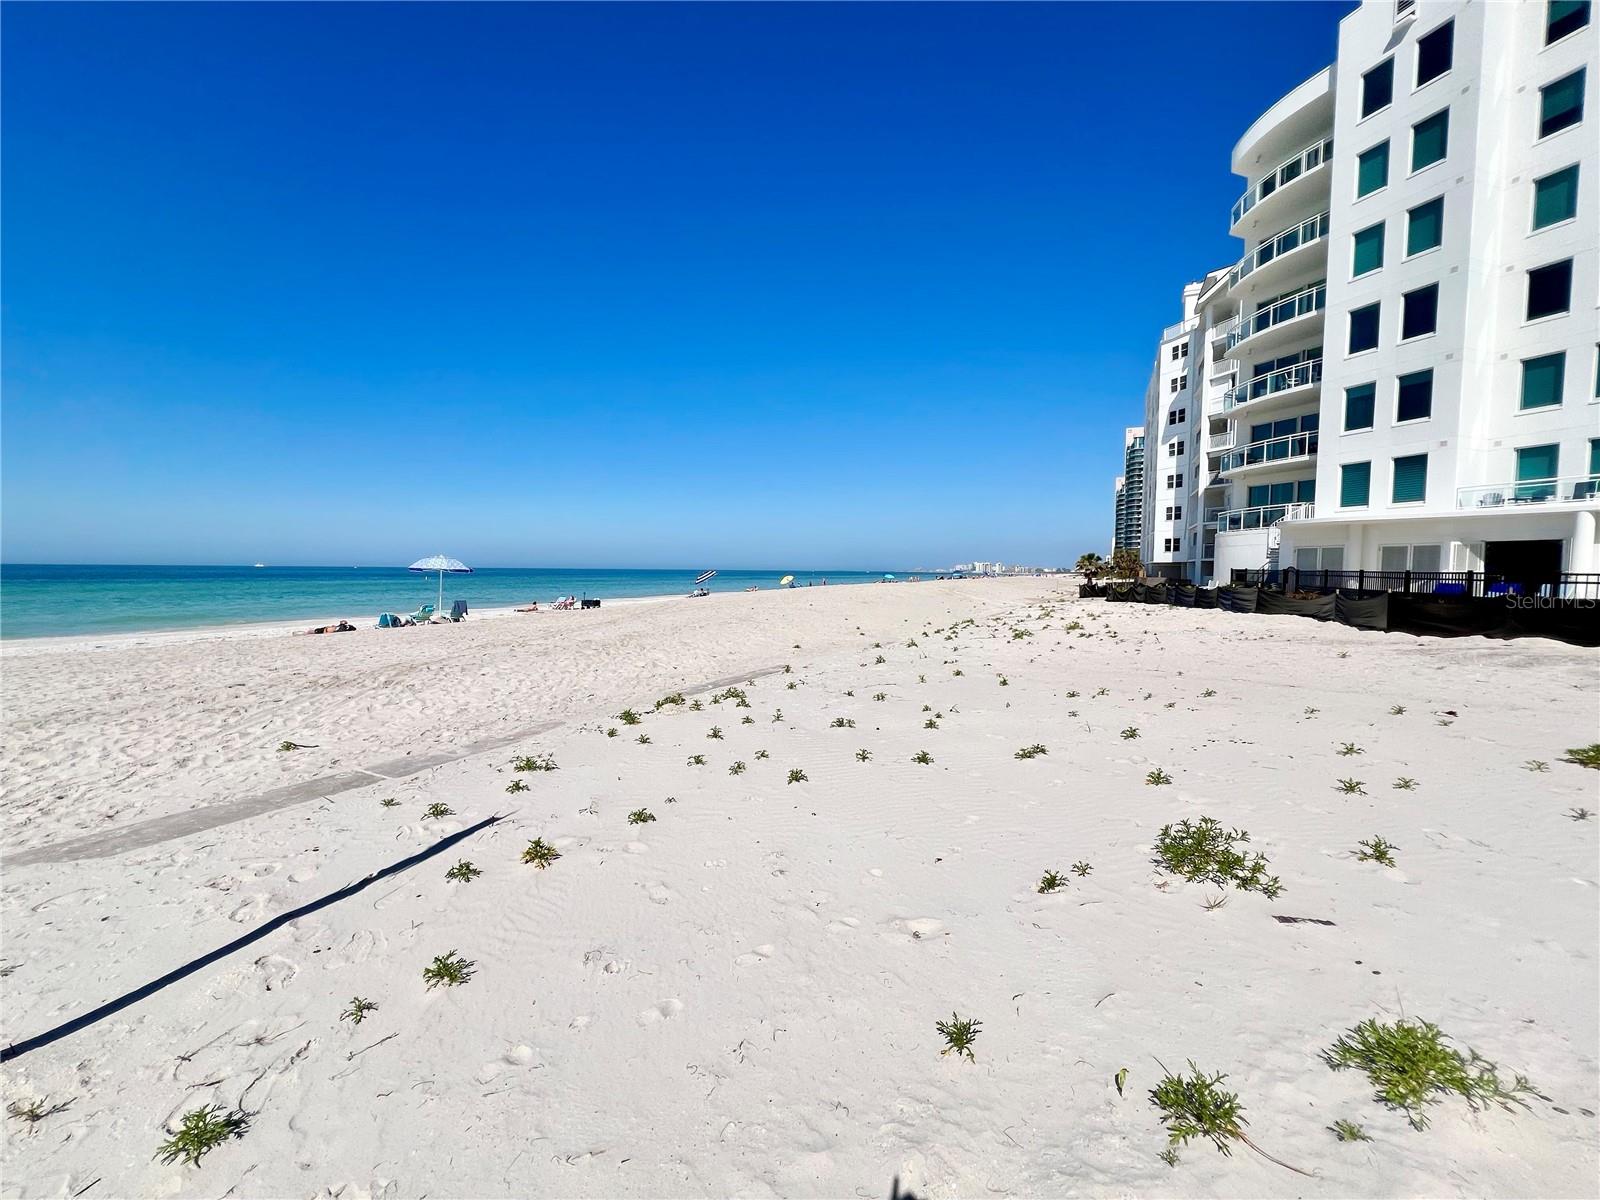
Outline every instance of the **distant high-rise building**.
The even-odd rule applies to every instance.
[[[1146,437],[1142,426],[1134,426],[1125,428],[1124,472],[1117,480],[1115,496],[1115,525],[1112,550],[1125,548],[1140,549],[1144,535],[1145,489],[1144,466]]]

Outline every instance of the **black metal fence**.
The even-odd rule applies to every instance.
[[[1439,572],[1389,571],[1301,570],[1292,567],[1257,570],[1233,569],[1230,582],[1237,586],[1255,586],[1290,592],[1375,591],[1476,597],[1513,595],[1554,599],[1600,600],[1600,572],[1567,572],[1530,578],[1519,578],[1502,574],[1473,571]]]

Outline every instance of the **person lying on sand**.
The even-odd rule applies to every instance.
[[[354,632],[356,627],[347,621],[341,619],[337,624],[313,628],[302,632],[313,635],[333,633]]]
[[[529,612],[539,612],[540,610],[537,602],[533,601],[529,606],[516,608],[515,611],[524,613]]]

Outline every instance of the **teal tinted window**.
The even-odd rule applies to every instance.
[[[1381,268],[1383,264],[1385,225],[1381,222],[1355,234],[1354,239],[1352,275],[1359,276]]]
[[[1546,17],[1547,22],[1546,39],[1547,45],[1588,24],[1591,13],[1590,0],[1549,0]]]
[[[1448,141],[1448,108],[1413,126],[1411,169],[1415,171],[1442,159],[1447,155]]]
[[[1341,507],[1366,507],[1369,503],[1371,466],[1370,462],[1342,464],[1341,468],[1341,479],[1340,502]]]
[[[1357,183],[1357,197],[1359,198],[1386,186],[1388,177],[1389,141],[1384,141],[1364,152],[1358,158]]]
[[[1422,454],[1393,459],[1393,475],[1392,502],[1397,503],[1419,502],[1425,500],[1428,455]]]
[[[1442,223],[1444,207],[1443,196],[1408,211],[1406,250],[1408,256],[1437,247],[1442,243]]]
[[[1309,503],[1315,500],[1315,478],[1296,481],[1296,501],[1302,503]]]
[[[1565,353],[1554,354],[1523,360],[1520,408],[1524,410],[1560,405],[1563,398]]]
[[[1518,448],[1516,452],[1517,460],[1517,473],[1516,478],[1518,482],[1554,479],[1558,474],[1559,444],[1549,444],[1537,446]]]
[[[1576,124],[1582,120],[1585,73],[1584,68],[1579,70],[1540,89],[1540,113],[1539,136],[1544,137]]]
[[[1265,485],[1254,485],[1247,488],[1247,507],[1261,507],[1268,503],[1269,488]]]
[[[1589,475],[1600,475],[1600,439],[1591,439],[1589,443]]]
[[[1349,315],[1349,326],[1348,353],[1355,353],[1375,348],[1378,344],[1379,332],[1380,304],[1371,304],[1351,311]]]
[[[1579,167],[1575,164],[1535,181],[1533,224],[1535,230],[1576,217]]]
[[[1270,503],[1274,505],[1290,504],[1294,501],[1295,488],[1294,483],[1290,481],[1270,485]]]
[[[1375,400],[1375,383],[1367,383],[1346,389],[1344,429],[1349,431],[1373,428]]]

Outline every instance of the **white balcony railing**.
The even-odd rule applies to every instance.
[[[1258,269],[1292,251],[1326,239],[1329,227],[1329,213],[1325,211],[1269,238],[1238,262],[1229,273],[1229,288],[1236,287],[1238,283]]]
[[[1270,328],[1307,315],[1322,311],[1326,304],[1326,283],[1318,283],[1300,292],[1265,305],[1247,318],[1242,317],[1226,334],[1225,350],[1230,354],[1239,344]]]
[[[1248,508],[1224,510],[1217,514],[1216,526],[1218,533],[1251,530],[1268,529],[1286,519],[1303,519],[1311,514],[1311,503],[1289,503],[1291,504],[1261,506]]]
[[[1458,488],[1456,495],[1457,509],[1518,508],[1529,505],[1600,500],[1600,475],[1587,475],[1514,482]]]
[[[1232,206],[1229,226],[1236,224],[1246,214],[1281,187],[1299,177],[1327,164],[1331,158],[1333,144],[1331,139],[1324,139],[1306,147],[1258,180]]]
[[[1282,463],[1287,464],[1310,458],[1318,452],[1318,431],[1309,431],[1252,443],[1223,455],[1220,470],[1225,473],[1245,467]]]
[[[1322,378],[1323,359],[1317,358],[1257,377],[1228,391],[1223,398],[1222,411],[1228,413],[1241,406],[1278,394],[1319,385]]]
[[[1236,434],[1231,429],[1222,433],[1209,435],[1207,443],[1207,451],[1219,451],[1231,449],[1234,445]]]

